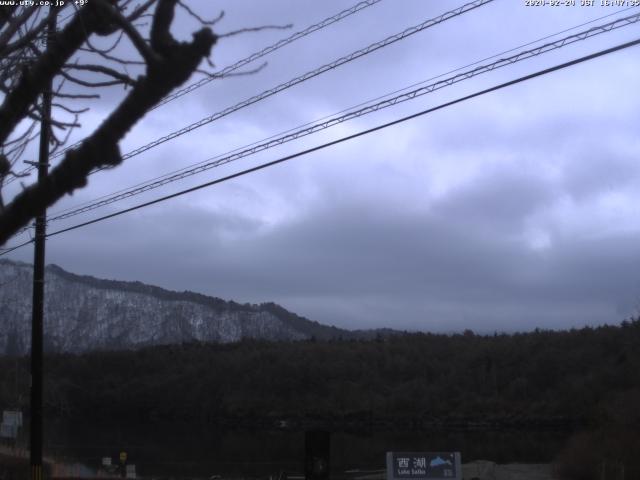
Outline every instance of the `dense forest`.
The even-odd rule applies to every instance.
[[[135,351],[100,351],[81,355],[50,354],[45,357],[45,413],[50,421],[56,417],[75,423],[126,422],[212,422],[222,427],[302,430],[319,427],[333,431],[373,432],[377,429],[419,430],[426,432],[478,429],[511,431],[523,434],[534,429],[569,429],[576,432],[557,453],[553,469],[560,478],[571,480],[596,480],[625,472],[629,479],[640,477],[640,318],[614,326],[512,334],[476,335],[472,331],[451,335],[420,333],[393,334],[385,332],[370,340],[347,339],[276,342],[249,340],[231,344],[194,343],[151,347]],[[28,411],[28,357],[0,356],[0,408],[15,407]]]
[[[350,340],[287,342],[268,342],[249,340],[232,344],[187,344],[146,348],[137,351],[97,352],[82,355],[58,354],[46,356],[45,407],[48,415],[99,420],[131,418],[137,421],[174,420],[197,420],[249,426],[304,426],[305,422],[330,423],[337,427],[406,425],[417,428],[438,425],[460,428],[506,427],[512,426],[551,427],[591,424],[599,422],[637,423],[640,418],[640,320],[636,319],[614,326],[512,334],[477,335],[470,331],[453,335],[417,333],[381,336],[371,340]],[[28,401],[28,358],[2,357],[0,361],[0,407],[26,406]]]

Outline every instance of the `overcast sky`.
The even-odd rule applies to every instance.
[[[191,290],[245,303],[273,301],[309,319],[346,328],[384,327],[451,332],[468,328],[481,332],[526,330],[616,323],[637,314],[640,303],[640,155],[640,89],[639,46],[490,94],[196,193],[49,239],[46,263],[55,263],[72,272],[122,280],[137,280],[176,290]],[[532,41],[609,14],[619,14],[566,33],[554,39],[640,11],[598,6],[528,7],[523,0],[499,0],[414,35],[133,158],[117,169],[92,175],[88,187],[50,209],[50,214],[256,141]],[[123,153],[326,63],[463,4],[459,1],[383,0],[376,5],[275,52],[258,74],[219,80],[152,112],[125,138]],[[640,36],[638,23],[452,86],[422,97],[84,215],[49,225],[55,230],[369,128],[503,82]],[[218,33],[265,24],[294,24],[293,30],[252,33],[220,39],[211,57],[218,69],[356,3],[348,0],[209,1],[190,2],[201,15],[213,17],[223,8],[227,15],[215,28]],[[88,133],[124,93],[115,87],[93,106],[75,140]],[[173,32],[184,39],[199,26],[179,15]],[[12,258],[31,262],[32,250],[29,246],[13,253]]]

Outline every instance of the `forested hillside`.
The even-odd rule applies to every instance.
[[[64,354],[49,356],[46,361],[46,408],[49,414],[79,418],[104,419],[167,420],[188,419],[271,426],[286,418],[292,426],[312,420],[355,425],[387,425],[392,419],[418,427],[441,423],[464,428],[494,426],[555,426],[598,421],[639,422],[640,393],[640,319],[613,326],[565,331],[537,331],[523,334],[478,336],[469,331],[458,335],[411,334],[382,337],[369,341],[325,341],[271,342],[251,340],[232,344],[192,344],[146,348],[138,351],[99,352],[80,355]],[[0,361],[0,402],[3,407],[28,401],[28,359],[4,357]]]

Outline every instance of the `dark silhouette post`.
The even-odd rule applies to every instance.
[[[316,430],[305,432],[305,480],[328,480],[330,475],[330,432]]]
[[[46,230],[46,209],[43,209],[35,220],[34,264],[32,310],[31,364],[30,415],[30,450],[31,480],[43,480],[42,464],[43,442],[43,332],[45,252]],[[48,173],[49,141],[52,80],[42,92],[42,115],[40,135],[39,156],[37,165],[39,182],[44,180]],[[49,19],[47,32],[48,36],[47,41],[48,46],[56,30],[56,14]]]

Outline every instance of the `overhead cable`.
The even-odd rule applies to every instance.
[[[494,1],[495,0],[476,0],[414,26],[381,40],[308,72],[260,93],[173,132],[159,138],[127,153],[122,156],[123,161],[166,142],[195,130],[241,109],[256,103],[299,84],[361,57],[397,42],[417,33],[463,14]],[[64,153],[67,149],[58,152],[58,155]]]
[[[195,90],[216,79],[224,76],[238,69],[291,43],[328,26],[377,3],[382,0],[367,0],[358,3],[355,5],[306,28],[263,49],[250,55],[247,57],[214,73],[213,76],[204,78],[185,87],[167,96],[151,109],[157,108]]]
[[[254,61],[267,55],[285,46],[363,10],[378,3],[383,0],[364,0],[342,11],[291,35],[244,58],[231,65],[230,65],[215,73],[189,85],[167,96],[151,109],[152,110],[191,92],[209,83],[214,80],[219,79],[249,64]],[[63,154],[67,151],[77,147],[84,141],[82,140],[51,155],[51,159]],[[29,167],[19,174],[22,175],[28,173],[35,167]],[[63,21],[69,18],[75,14],[75,12],[66,17]]]
[[[435,80],[507,54],[568,32],[632,9],[637,7],[628,7],[626,9],[595,18],[588,21],[512,48],[454,69],[382,95],[315,120],[250,143],[227,152],[189,166],[163,174],[136,184],[58,211],[54,215],[68,212],[100,201],[154,182],[183,172],[195,167],[208,163],[225,155],[231,154],[259,144],[321,121],[326,120],[341,114],[400,93]]]
[[[517,84],[603,56],[635,46],[640,45],[640,38],[610,48],[586,55],[570,61],[532,73],[459,98],[372,128],[325,143],[251,168],[162,197],[88,221],[49,233],[47,237],[55,236],[112,218],[184,195],[202,189],[270,167],[329,147],[350,140],[393,126],[460,103]],[[12,248],[12,250],[18,248],[30,242]],[[1,252],[1,256],[8,252]]]
[[[52,216],[49,221],[63,220],[145,192],[205,171],[303,137],[345,122],[419,97],[474,77],[563,47],[571,44],[640,21],[640,13],[633,15],[568,36],[490,63],[479,66],[438,81],[378,102],[323,121],[318,122],[257,144],[211,158],[194,166],[114,194],[88,204]]]

